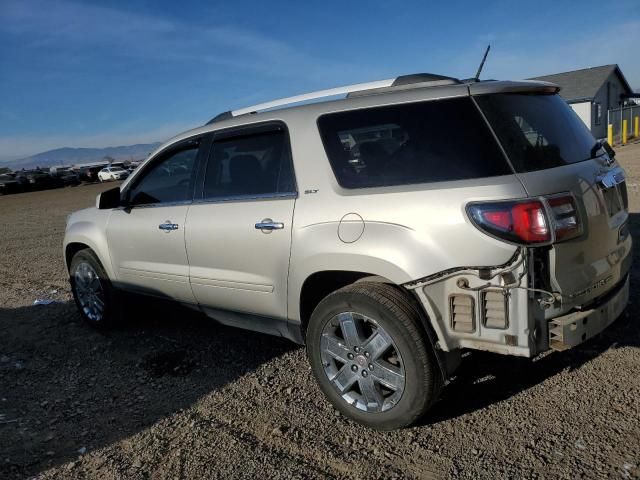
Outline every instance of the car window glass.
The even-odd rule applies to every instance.
[[[144,172],[142,177],[130,191],[129,197],[133,205],[180,202],[191,200],[192,196],[190,187],[198,149],[198,145],[192,145],[171,153],[164,157]]]
[[[329,160],[340,185],[346,188],[356,188],[412,184],[489,177],[512,173],[492,135],[477,109],[469,98],[452,99],[354,110],[323,115],[318,122],[321,135]]]
[[[586,126],[564,100],[556,95],[510,94],[495,94],[476,97],[477,101],[484,112],[517,171],[521,173],[566,165],[590,159],[593,155],[592,150],[596,141]]]
[[[236,136],[214,140],[212,151],[206,168],[203,197],[207,199],[295,192],[295,187],[287,136],[283,129]]]

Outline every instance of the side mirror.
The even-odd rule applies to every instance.
[[[111,209],[116,208],[122,205],[121,198],[120,187],[116,187],[105,191],[99,194],[96,199],[96,207],[99,209]]]

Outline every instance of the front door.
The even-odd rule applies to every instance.
[[[117,287],[188,303],[196,303],[189,282],[188,262],[185,245],[185,228],[187,213],[193,198],[196,166],[201,141],[196,139],[175,145],[149,162],[123,193],[125,207],[114,210],[108,223],[107,234],[113,267],[117,277]]]
[[[187,218],[186,244],[190,265],[190,278],[192,290],[199,304],[206,309],[214,309],[283,319],[287,318],[287,284],[291,239],[291,231],[296,192],[288,138],[284,124],[272,123],[258,127],[246,128],[214,135],[213,146],[203,174],[201,197],[190,207]],[[233,324],[263,331],[270,331],[258,325],[243,325],[241,320]]]

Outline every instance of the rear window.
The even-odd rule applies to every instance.
[[[321,136],[333,170],[340,185],[346,188],[357,188],[413,184],[478,178],[504,175],[512,173],[486,124],[469,97],[372,108],[323,115],[318,122]]]
[[[557,95],[521,94],[494,94],[475,98],[495,131],[517,172],[527,172],[551,168],[583,161],[592,158],[592,149],[596,143],[588,128],[562,98]]]

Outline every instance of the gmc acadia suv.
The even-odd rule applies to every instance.
[[[628,212],[625,176],[608,144],[596,141],[550,83],[464,80],[428,74],[418,74],[287,98],[218,115],[205,126],[183,133],[161,146],[120,187],[99,194],[96,207],[70,215],[63,249],[75,300],[84,318],[94,326],[106,326],[116,320],[121,290],[167,298],[199,310],[224,324],[285,337],[305,345],[313,373],[328,399],[346,416],[379,430],[410,425],[431,407],[458,364],[463,349],[475,349],[530,358],[546,350],[570,348],[599,333],[619,316],[628,302],[631,240],[627,226]]]

